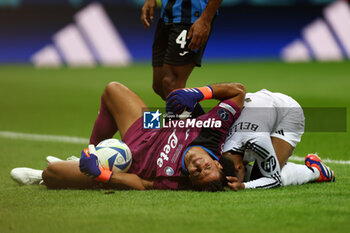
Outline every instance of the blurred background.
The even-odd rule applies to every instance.
[[[91,66],[99,64],[113,66],[123,66],[135,62],[150,62],[155,22],[149,30],[145,30],[140,23],[140,14],[144,0],[104,0],[98,1],[78,0],[0,0],[0,64],[23,63],[34,64],[38,66],[59,66],[67,64],[73,66]],[[305,61],[317,60],[322,61],[335,61],[350,60],[350,12],[349,1],[341,0],[336,1],[332,0],[223,0],[219,15],[215,21],[211,37],[207,46],[204,57],[204,61],[245,60],[266,60]]]

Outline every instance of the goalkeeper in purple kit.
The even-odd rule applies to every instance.
[[[257,120],[253,129],[275,120],[267,115],[267,119],[256,114],[247,114],[247,108],[254,95],[267,91],[247,94],[247,102],[245,108],[241,113],[245,96],[245,89],[240,83],[216,84],[199,88],[191,88],[175,90],[167,98],[167,111],[177,114],[187,111],[191,113],[194,105],[200,101],[213,98],[222,101],[207,113],[195,119],[175,120],[171,127],[164,127],[160,129],[143,129],[142,109],[146,109],[145,105],[138,96],[126,87],[119,83],[114,82],[107,85],[102,97],[100,110],[91,135],[89,149],[83,150],[80,161],[68,161],[52,162],[44,171],[27,168],[16,168],[11,171],[12,178],[20,184],[38,184],[42,182],[49,188],[97,188],[134,189],[142,190],[147,189],[191,189],[213,191],[223,190],[224,186],[228,186],[234,190],[249,188],[256,183],[255,187],[267,188],[266,184],[261,186],[262,182],[281,185],[274,180],[255,171],[245,174],[244,167],[241,156],[232,154],[237,145],[244,146],[243,141],[251,135],[246,133],[245,137],[237,137],[237,133],[227,135],[230,128],[234,129],[249,117]],[[281,181],[283,185],[302,184],[315,181],[320,182],[334,181],[334,172],[326,166],[317,155],[309,154],[304,161],[306,166],[290,163],[284,164],[293,150],[286,149],[286,143],[274,138],[271,141],[277,157],[270,168],[276,167],[280,171],[277,161],[284,167],[277,181]],[[133,161],[128,173],[112,172],[101,167],[98,162],[94,146],[104,139],[110,138],[119,130],[123,140],[130,147],[133,157]],[[296,118],[291,112],[285,120]],[[241,182],[247,177],[250,187]],[[263,139],[260,134],[254,133],[253,137]],[[297,122],[303,121],[303,116],[299,116]],[[202,123],[211,121],[216,124],[208,124]],[[226,159],[229,147],[229,161]],[[292,140],[300,140],[299,135]],[[259,147],[255,146],[248,149],[253,150]],[[287,129],[282,136],[286,138]],[[226,138],[226,145],[222,145]],[[290,98],[284,97],[294,103]]]
[[[101,187],[121,189],[173,189],[222,190],[227,183],[222,172],[222,167],[219,162],[221,155],[221,148],[230,127],[240,115],[245,96],[245,89],[243,85],[235,83],[216,84],[199,88],[183,89],[175,90],[167,97],[166,109],[178,115],[185,110],[191,112],[195,104],[202,100],[215,98],[221,102],[207,113],[195,119],[196,123],[211,120],[217,122],[216,126],[198,128],[196,124],[185,127],[183,123],[170,128],[152,129],[143,129],[142,113],[147,107],[135,93],[120,83],[113,82],[108,84],[101,99],[101,107],[91,135],[89,150],[83,150],[80,162],[72,161],[55,162],[49,165],[42,174],[45,185],[50,188],[88,188]],[[92,145],[97,145],[100,141],[112,137],[118,130],[123,140],[129,147],[133,156],[133,161],[127,173],[112,172],[99,166]]]

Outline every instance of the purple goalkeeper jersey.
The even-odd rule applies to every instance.
[[[224,100],[207,113],[195,119],[178,120],[170,121],[160,129],[143,129],[143,118],[138,119],[128,130],[122,140],[129,146],[132,153],[132,164],[127,173],[136,174],[142,178],[148,180],[153,180],[155,189],[186,189],[190,185],[188,176],[185,174],[186,168],[182,168],[182,158],[186,149],[190,146],[199,145],[209,150],[215,159],[221,158],[221,149],[227,134],[231,126],[240,114],[240,110],[234,102],[229,100]]]

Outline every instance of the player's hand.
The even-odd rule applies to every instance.
[[[188,46],[189,49],[193,51],[193,50],[197,50],[203,46],[204,46],[208,39],[210,33],[211,23],[212,22],[207,22],[207,21],[200,18],[194,22],[191,27],[188,34],[187,39],[190,40],[191,38],[191,41],[189,45]]]
[[[141,18],[141,22],[146,30],[147,29],[148,29],[153,21],[154,17],[154,10],[156,6],[156,0],[146,0],[142,8]]]
[[[194,108],[197,103],[198,102],[204,99],[204,94],[197,88],[184,88],[182,89],[178,89],[171,92],[166,99],[166,110],[167,112],[171,112],[175,114],[179,114],[186,110],[186,111],[191,112],[192,112]]]
[[[236,177],[229,176],[225,178],[228,180],[228,185],[230,188],[231,189],[235,191],[241,190],[245,188],[245,187],[243,183],[239,181],[237,177]]]
[[[113,172],[110,171],[105,169],[99,165],[97,157],[95,148],[93,145],[89,145],[89,149],[84,149],[81,154],[81,157],[79,161],[79,165],[80,171],[88,176],[93,178],[98,181],[102,182],[106,182],[105,183],[109,181],[113,173]]]

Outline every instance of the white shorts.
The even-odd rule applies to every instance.
[[[299,143],[304,132],[305,124],[305,120],[304,113],[301,107],[294,99],[289,96],[279,93],[272,93],[266,90],[263,90],[272,94],[278,106],[277,107],[279,121],[276,125],[274,129],[272,130],[271,137],[279,138],[287,142],[294,147]]]
[[[288,142],[291,146],[295,147],[300,140],[304,132],[305,120],[303,111],[300,105],[292,98],[284,94],[271,92],[264,89],[255,93],[247,93],[244,108],[240,116],[231,128],[230,131],[229,136],[233,134],[240,133],[248,134],[244,138],[248,138],[250,133],[252,138],[256,136],[252,134],[269,132],[271,137],[276,137]],[[238,139],[239,135],[234,137]]]

